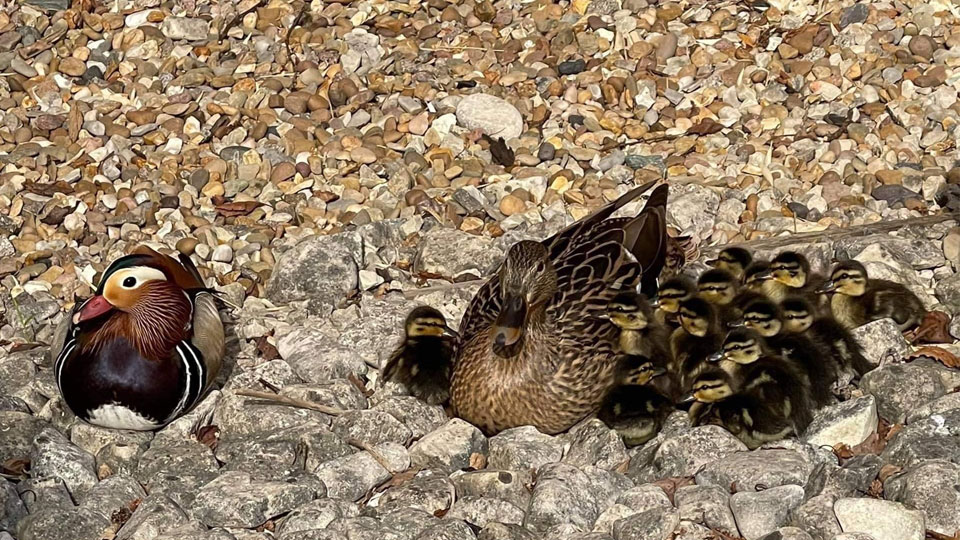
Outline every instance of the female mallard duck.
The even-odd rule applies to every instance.
[[[510,248],[498,274],[480,288],[463,316],[451,388],[451,405],[456,414],[491,434],[516,426],[531,425],[546,433],[559,433],[597,410],[614,384],[619,356],[616,350],[617,328],[605,315],[611,299],[622,291],[635,291],[638,285],[656,288],[656,277],[662,268],[666,249],[665,208],[668,188],[664,185],[653,190],[643,210],[636,217],[607,219],[618,209],[652,188],[653,182],[633,190],[583,220],[579,221],[544,242],[521,241]]]
[[[796,369],[806,374],[811,391],[812,398],[816,406],[823,406],[833,402],[832,386],[838,379],[837,366],[831,357],[829,349],[817,344],[801,334],[788,333],[784,329],[781,311],[777,305],[768,299],[763,299],[752,302],[745,308],[741,325],[753,330],[763,337],[771,350],[775,351],[786,360],[794,363]]]
[[[807,297],[797,296],[789,296],[780,304],[783,318],[783,327],[786,332],[804,335],[819,347],[829,350],[839,369],[855,372],[857,376],[861,376],[874,368],[865,357],[862,348],[849,331],[845,328],[830,314],[816,315],[816,311]]]
[[[653,309],[644,295],[626,291],[614,298],[608,306],[608,318],[620,329],[619,342],[619,350],[625,357],[625,365],[630,366],[648,363],[659,370],[652,386],[661,394],[672,400],[679,398],[679,382],[669,349],[669,330],[656,320]]]
[[[618,373],[618,384],[610,393],[598,412],[598,418],[611,428],[618,432],[627,446],[634,446],[642,444],[654,437],[660,430],[665,420],[674,410],[673,401],[659,392],[652,382],[667,375],[667,370],[646,358],[635,356],[626,356]]]
[[[736,279],[742,281],[745,272],[747,268],[751,263],[753,259],[752,255],[747,249],[740,247],[732,246],[724,249],[719,253],[717,258],[707,262],[708,265],[720,270],[728,272]]]
[[[870,279],[864,266],[857,261],[849,260],[836,265],[831,274],[831,279],[820,288],[820,292],[831,293],[830,308],[836,320],[849,330],[875,320],[889,318],[893,319],[903,332],[920,324],[926,313],[923,304],[916,295],[900,283],[878,279]]]
[[[225,348],[224,331],[213,296],[190,259],[182,254],[177,260],[142,245],[130,255],[119,258],[105,271],[95,295],[76,307],[58,330],[52,349],[55,380],[67,406],[82,420],[106,428],[137,430],[151,430],[159,428],[187,412],[197,403],[218,373]]]
[[[412,395],[432,405],[442,404],[448,401],[456,332],[449,328],[443,315],[434,308],[427,306],[419,306],[411,311],[404,324],[404,338],[388,360],[382,371],[384,380],[397,382],[405,386]]]

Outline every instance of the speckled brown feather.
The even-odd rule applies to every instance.
[[[557,273],[558,292],[547,307],[543,320],[527,327],[518,354],[509,358],[493,353],[492,328],[501,307],[499,277],[493,277],[477,292],[460,323],[461,340],[451,388],[451,402],[455,413],[491,433],[521,425],[532,425],[547,433],[559,433],[597,410],[614,383],[618,357],[615,346],[618,329],[603,316],[611,299],[623,289],[636,289],[643,275],[638,259],[654,261],[647,268],[662,266],[661,252],[665,251],[665,238],[648,252],[645,245],[631,246],[636,254],[629,254],[625,245],[630,223],[646,220],[644,227],[652,226],[666,231],[662,219],[666,187],[656,190],[651,197],[657,200],[626,225],[621,219],[605,221],[613,212],[651,188],[653,183],[636,189],[544,242]]]

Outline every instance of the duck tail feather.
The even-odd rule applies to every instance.
[[[643,210],[624,227],[624,247],[635,257],[643,272],[643,277],[641,283],[641,292],[650,295],[656,290],[656,281],[665,265],[667,256],[666,206],[668,189],[666,185],[661,185],[654,190]]]

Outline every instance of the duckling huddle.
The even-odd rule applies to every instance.
[[[634,289],[621,292],[608,301],[601,316],[616,328],[611,345],[617,356],[614,381],[596,413],[598,418],[618,432],[628,446],[640,445],[654,437],[673,410],[686,409],[692,425],[719,425],[751,447],[805,432],[816,410],[837,401],[837,381],[861,376],[873,368],[849,330],[874,320],[891,317],[905,331],[918,324],[926,314],[920,300],[901,284],[870,278],[864,266],[855,261],[840,261],[826,278],[812,273],[808,260],[798,252],[784,251],[769,261],[755,260],[750,252],[740,246],[723,249],[696,280],[681,275],[661,281],[652,298]],[[411,393],[431,403],[446,402],[459,338],[437,310],[420,306],[406,320],[405,337],[383,371],[384,379],[403,383]]]

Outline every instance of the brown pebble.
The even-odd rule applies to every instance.
[[[189,256],[193,254],[197,245],[199,243],[197,239],[189,237],[185,237],[176,242],[176,250],[185,255]]]
[[[521,199],[511,194],[506,196],[500,201],[499,208],[504,215],[509,216],[526,211],[526,203]]]

